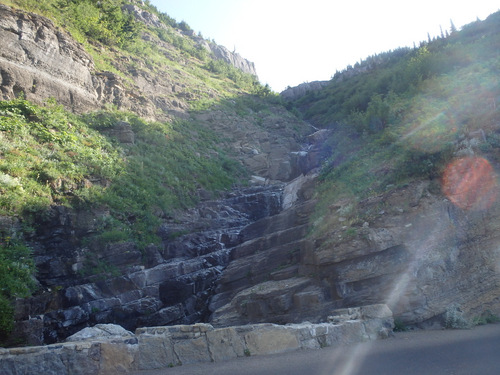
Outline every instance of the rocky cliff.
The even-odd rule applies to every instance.
[[[192,30],[188,30],[186,31],[178,29],[177,32],[191,38],[201,47],[205,49],[212,54],[215,58],[226,62],[246,73],[257,76],[257,74],[254,63],[246,59],[237,53],[229,51],[226,47],[217,44],[213,42],[210,42],[199,36]],[[124,9],[133,14],[138,21],[150,26],[158,28],[165,28],[165,24],[161,22],[156,15],[144,10],[136,5],[132,4],[124,5]]]
[[[146,118],[163,120],[178,116],[185,116],[189,101],[195,98],[190,87],[183,83],[186,73],[167,66],[162,74],[157,74],[141,61],[128,57],[120,61],[114,61],[115,67],[126,75],[108,71],[98,71],[91,56],[64,30],[55,26],[51,20],[32,13],[25,13],[0,4],[0,36],[4,42],[0,57],[1,78],[0,87],[3,100],[13,99],[22,93],[25,98],[36,103],[40,103],[49,98],[54,98],[60,103],[76,112],[86,112],[113,105],[119,109],[132,111]],[[216,59],[220,59],[245,72],[256,76],[254,64],[221,46],[207,42],[201,38],[190,35],[200,46],[209,50]],[[135,5],[130,4],[126,7],[138,20],[146,25],[165,28],[156,15],[145,11]],[[157,38],[154,43],[168,55],[173,46]],[[208,88],[200,88],[201,92],[196,95],[218,96],[216,92]],[[144,33],[143,38],[150,40],[154,36]],[[179,36],[184,34],[179,30]]]
[[[43,17],[14,10],[4,5],[0,5],[0,36],[3,42],[3,46],[0,53],[1,75],[0,86],[3,100],[14,98],[22,92],[27,99],[39,102],[50,97],[54,97],[63,104],[75,110],[83,111],[96,107],[99,100],[96,88],[98,83],[93,75],[95,70],[93,61],[83,48],[66,33],[57,29],[51,21]]]
[[[57,102],[76,112],[94,111],[112,105],[121,110],[129,110],[146,118],[156,120],[169,120],[188,117],[189,103],[204,95],[215,99],[219,94],[210,88],[201,86],[197,94],[184,82],[188,73],[165,66],[160,75],[143,63],[130,58],[114,63],[128,77],[107,71],[98,71],[91,56],[68,34],[56,26],[48,19],[32,13],[21,12],[0,4],[0,38],[6,42],[0,53],[1,91],[3,100],[13,99],[21,94],[27,99],[36,103],[42,103],[50,98],[55,98]],[[252,173],[263,179],[288,181],[301,173],[296,167],[300,153],[307,144],[300,144],[303,137],[313,131],[311,127],[291,116],[282,108],[277,107],[275,113],[253,112],[243,115],[219,108],[208,111],[202,111],[195,115],[196,119],[207,124],[214,130],[225,134],[230,141],[232,148]],[[206,45],[218,56],[224,56],[238,67],[245,70],[244,66],[251,67],[250,73],[254,74],[253,64],[212,43]],[[143,11],[135,5],[129,5],[131,11],[139,20],[147,25],[162,25],[154,14]],[[154,43],[167,52],[172,46],[158,39]],[[227,103],[236,109],[240,104],[234,100]],[[146,34],[142,36],[148,40],[153,36]],[[193,37],[201,43],[201,38]],[[137,68],[137,63],[143,67]]]
[[[141,325],[192,323],[209,319],[208,302],[215,290],[215,282],[230,260],[230,249],[242,241],[240,230],[251,222],[280,212],[283,208],[283,194],[284,184],[318,166],[321,151],[314,142],[303,139],[313,128],[288,115],[283,107],[276,107],[273,113],[250,109],[245,113],[236,114],[235,110],[241,107],[240,98],[206,111],[191,112],[192,120],[202,122],[225,137],[224,141],[241,162],[251,173],[251,182],[258,186],[232,191],[219,201],[206,200],[199,206],[165,221],[156,234],[163,240],[162,245],[139,250],[134,243],[124,242],[107,245],[99,251],[81,241],[99,230],[99,223],[109,217],[109,211],[98,208],[84,212],[53,205],[47,216],[37,219],[36,231],[28,239],[34,251],[39,289],[35,298],[17,301],[16,318],[25,333],[22,339],[29,343],[55,342],[85,326],[97,323],[117,322],[131,329]],[[129,70],[127,63],[117,62],[117,66],[124,68],[131,79],[127,82],[118,74],[98,71],[91,57],[80,44],[46,18],[0,5],[0,35],[6,42],[0,60],[2,98],[6,100],[22,94],[32,102],[42,103],[51,96],[67,108],[76,112],[91,111],[112,104],[123,110],[131,110],[145,117],[167,120],[187,116],[188,101],[193,100],[191,88],[180,82],[181,71],[167,70],[155,77],[149,68]],[[134,134],[129,124],[122,122],[106,130],[106,135],[123,144],[134,144]],[[86,276],[82,271],[90,262],[97,264],[111,264],[115,270],[115,276],[104,280],[99,276]],[[210,44],[212,48],[242,68],[246,65],[254,74],[253,65],[223,49]],[[159,22],[156,16],[131,5],[130,11],[144,24]],[[22,219],[2,217],[1,229],[5,233],[20,230]],[[165,49],[173,48],[157,39]]]
[[[452,313],[466,313],[468,317],[480,316],[487,311],[498,312],[500,279],[498,272],[499,256],[496,245],[499,240],[496,229],[498,204],[486,213],[463,212],[430,188],[429,183],[422,181],[360,203],[364,210],[373,212],[373,216],[359,227],[344,225],[341,211],[353,202],[332,203],[331,214],[338,219],[339,225],[332,228],[334,242],[311,241],[306,238],[307,229],[298,223],[282,225],[282,215],[263,220],[244,229],[259,228],[263,233],[259,240],[242,244],[235,248],[232,254],[240,254],[223,272],[217,287],[219,293],[212,300],[213,324],[222,325],[269,321],[277,323],[296,322],[305,320],[318,321],[324,320],[330,311],[341,306],[354,306],[385,301],[403,323],[423,327],[440,327],[446,325],[445,316]],[[293,217],[309,217],[305,206],[297,206],[294,210],[301,210]],[[294,228],[288,232],[283,228]]]
[[[317,91],[321,89],[327,85],[330,81],[315,81],[313,82],[305,82],[294,87],[289,87],[283,91],[282,91],[280,95],[287,100],[296,100],[300,98],[310,92]]]

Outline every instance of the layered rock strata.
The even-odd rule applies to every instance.
[[[211,301],[212,323],[219,326],[260,322],[275,322],[324,321],[333,308],[358,306],[367,303],[387,303],[401,323],[423,327],[442,327],[447,325],[447,316],[457,313],[469,320],[500,312],[499,288],[500,284],[498,243],[500,239],[497,229],[500,204],[496,203],[483,211],[468,211],[453,205],[430,181],[420,181],[356,203],[347,199],[331,204],[329,221],[333,224],[325,238],[310,239],[307,235],[311,201],[300,204],[271,218],[265,218],[248,226],[244,231],[259,233],[254,240],[236,246],[232,253],[235,258],[222,273],[216,289],[217,293]],[[345,214],[352,211],[362,213],[363,219],[350,224]]]
[[[183,81],[183,72],[165,67],[166,71],[159,75],[152,72],[142,61],[127,59],[114,62],[118,70],[123,71],[122,75],[107,71],[98,71],[91,56],[65,31],[55,26],[52,21],[39,15],[16,10],[0,3],[0,37],[3,42],[0,52],[0,98],[4,100],[12,99],[21,95],[32,102],[39,103],[53,97],[57,102],[76,112],[92,111],[113,104],[117,109],[129,110],[145,118],[153,120],[169,120],[173,117],[186,117],[189,106],[188,101],[194,99],[191,89],[179,81]],[[215,59],[221,59],[250,74],[256,75],[254,64],[221,46],[206,42],[201,38],[193,37],[197,43],[205,43]],[[154,14],[144,11],[135,5],[129,5],[124,7],[135,16],[138,21],[154,27],[164,26]],[[159,48],[168,51],[172,47],[158,39]],[[215,97],[216,93],[207,88],[206,96]],[[131,80],[123,80],[123,74],[127,75]],[[151,36],[144,36],[148,42]]]

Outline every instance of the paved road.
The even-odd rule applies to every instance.
[[[160,370],[138,372],[133,375],[256,375],[416,375],[500,375],[500,323],[477,327],[471,330],[423,331],[403,333],[398,333],[392,338],[340,348],[326,348],[318,350],[306,350],[276,355],[250,357],[237,359],[225,362],[190,365]]]

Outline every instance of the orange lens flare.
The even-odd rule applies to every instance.
[[[442,191],[453,204],[463,209],[470,210],[484,210],[490,207],[496,199],[498,188],[495,174],[491,165],[486,159],[479,157],[464,157],[454,161],[447,166],[443,175],[442,182]]]

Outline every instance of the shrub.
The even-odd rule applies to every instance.
[[[90,39],[95,40],[108,45],[118,45],[123,46],[131,42],[137,38],[140,28],[138,23],[134,20],[133,16],[123,11],[120,7],[125,3],[121,0],[60,0],[56,3],[63,14],[59,16],[70,20],[72,25],[80,32]]]
[[[15,239],[9,236],[2,236],[0,239],[0,337],[4,337],[12,330],[14,322],[12,300],[17,297],[25,297],[29,295],[34,288],[34,263],[31,256],[31,251],[21,240]]]
[[[110,180],[120,173],[123,164],[116,149],[101,135],[83,122],[81,118],[67,112],[53,101],[48,101],[45,106],[37,106],[23,99],[0,102],[0,136],[2,141],[0,148],[0,213],[14,215],[41,212],[51,204],[74,201],[79,191],[86,189],[83,182],[85,179]]]
[[[464,315],[463,311],[460,308],[458,304],[451,304],[446,310],[444,314],[445,324],[445,328],[452,329],[467,329],[471,328],[472,324]]]
[[[500,322],[500,317],[497,315],[492,313],[491,311],[487,310],[480,316],[474,318],[472,322],[473,325],[482,325],[496,323]]]
[[[395,319],[394,322],[394,327],[393,331],[396,332],[406,332],[408,331],[408,327],[399,319]]]

